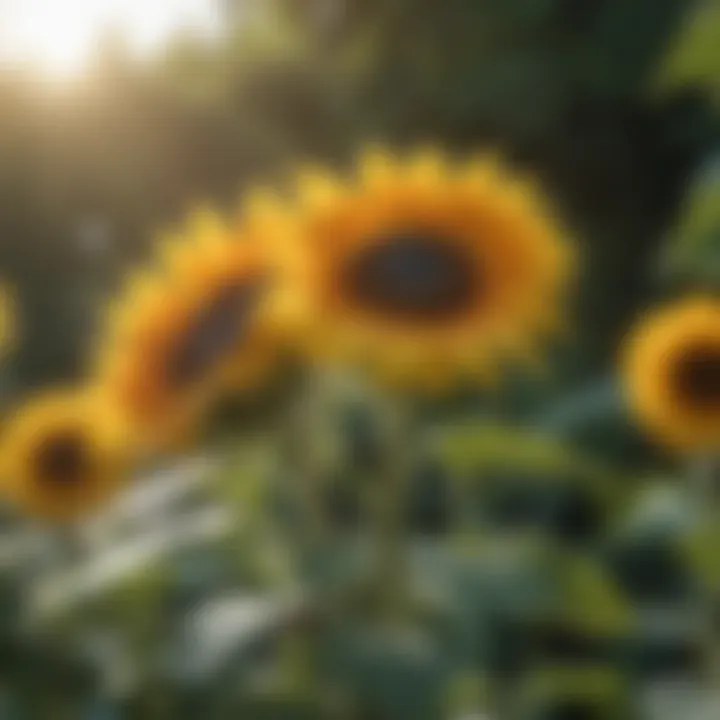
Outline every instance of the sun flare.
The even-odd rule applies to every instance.
[[[218,4],[212,0],[60,0],[0,0],[0,64],[29,65],[56,76],[70,76],[82,72],[88,65],[104,33],[110,31],[120,33],[133,52],[146,53],[158,47],[173,31],[189,27],[200,32],[212,32],[218,29]]]

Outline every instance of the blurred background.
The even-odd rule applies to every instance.
[[[712,0],[285,0],[0,0],[0,277],[14,292],[21,340],[0,375],[5,404],[41,387],[81,377],[102,310],[127,272],[150,256],[154,236],[203,201],[231,209],[244,188],[283,182],[298,163],[322,160],[342,170],[365,143],[379,140],[400,149],[428,142],[459,154],[492,147],[542,180],[582,248],[583,264],[570,342],[554,350],[551,376],[542,382],[517,379],[490,410],[498,422],[531,429],[530,435],[471,421],[490,412],[476,397],[457,400],[462,423],[440,423],[439,440],[418,463],[416,483],[407,499],[407,535],[421,599],[398,627],[370,625],[357,601],[335,608],[336,590],[362,559],[363,520],[354,483],[374,457],[367,402],[323,410],[323,417],[343,417],[320,438],[322,541],[311,542],[314,525],[277,488],[277,478],[288,471],[243,408],[229,411],[201,446],[153,469],[117,509],[58,543],[47,533],[8,518],[0,550],[0,718],[359,718],[397,720],[496,718],[703,720],[720,717],[717,674],[698,597],[692,541],[698,528],[717,534],[716,516],[701,523],[683,472],[628,423],[613,377],[619,342],[641,309],[686,288],[717,288],[720,281],[720,2]],[[464,513],[488,531],[477,546],[456,542],[461,523],[446,475],[485,479]],[[566,688],[590,688],[594,703],[553,701]],[[717,543],[701,541],[703,559]]]

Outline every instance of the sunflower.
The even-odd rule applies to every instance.
[[[656,439],[674,449],[689,452],[717,451],[720,446],[720,300],[708,297],[694,297],[654,312],[642,320],[627,341],[624,360],[625,385],[630,406],[639,421]]]
[[[250,236],[238,237],[239,231],[224,225],[216,215],[204,211],[193,218],[185,231],[164,243],[160,269],[141,274],[130,282],[127,293],[111,311],[109,331],[101,344],[97,378],[110,402],[118,407],[131,426],[152,443],[165,444],[187,434],[222,389],[246,390],[262,383],[280,355],[280,333],[275,321],[279,315],[271,311],[269,267],[263,255],[261,245]]]
[[[537,339],[560,322],[559,298],[574,261],[564,234],[545,201],[529,182],[510,176],[495,158],[483,157],[456,167],[432,152],[422,152],[403,163],[380,151],[365,152],[354,181],[345,183],[322,171],[304,172],[299,179],[297,214],[287,232],[269,234],[280,240],[278,254],[296,298],[307,318],[307,336],[314,353],[353,358],[414,387],[444,383],[458,376],[479,377],[493,372],[502,356],[532,355]]]
[[[111,496],[120,484],[127,450],[120,425],[95,394],[88,392],[62,391],[38,398],[19,410],[8,422],[2,445],[3,490],[10,501],[28,514],[54,520],[70,520],[89,512]]]

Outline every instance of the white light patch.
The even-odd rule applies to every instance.
[[[77,74],[86,68],[104,33],[108,31],[119,32],[133,52],[142,55],[157,49],[174,31],[187,28],[200,34],[212,34],[219,31],[220,21],[217,0],[0,0],[0,62],[36,66],[46,72],[62,76]]]

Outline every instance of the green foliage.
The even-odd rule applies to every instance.
[[[708,92],[715,102],[720,98],[720,54],[717,43],[717,38],[720,31],[720,4],[715,0],[706,0],[696,3],[697,8],[689,17],[679,30],[667,58],[661,66],[658,81],[659,90],[671,92],[689,85],[699,87]]]
[[[704,171],[698,174],[690,189],[678,222],[669,237],[667,250],[662,259],[662,269],[666,275],[676,281],[690,286],[716,289],[720,281],[720,174],[717,163],[714,159]]]

